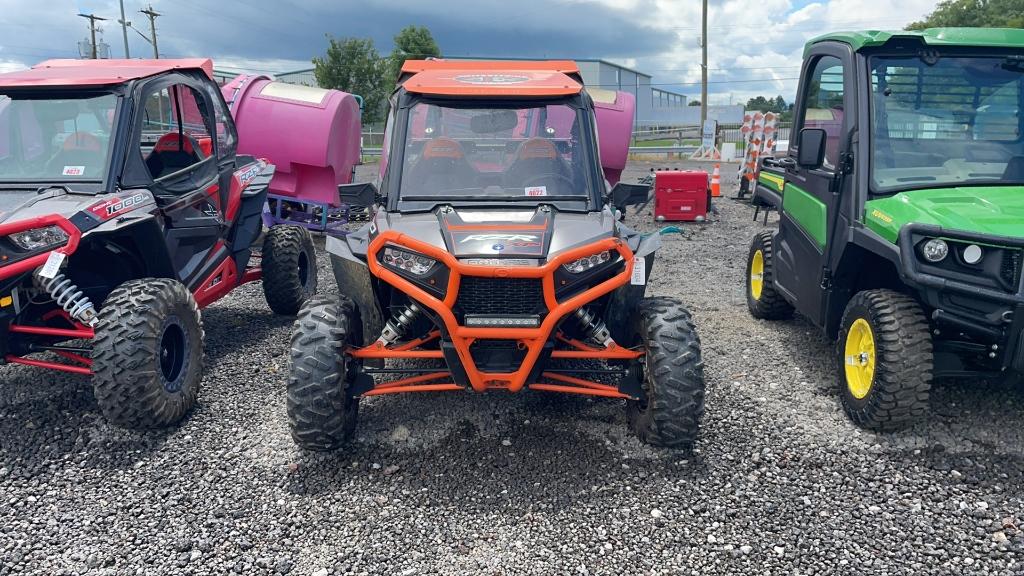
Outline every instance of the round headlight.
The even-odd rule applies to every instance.
[[[922,250],[922,254],[927,261],[935,263],[942,261],[948,254],[948,245],[943,239],[931,239],[924,244]]]
[[[968,264],[974,265],[980,262],[983,256],[983,251],[981,247],[975,244],[971,244],[964,248],[962,254],[963,260]]]

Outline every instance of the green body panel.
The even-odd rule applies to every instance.
[[[782,176],[765,172],[763,169],[758,176],[758,182],[775,191],[781,193],[783,192],[783,188],[785,184],[785,178]]]
[[[814,239],[819,249],[823,250],[826,243],[827,211],[825,204],[806,191],[790,183],[785,184],[782,209]]]
[[[806,44],[804,53],[805,57],[814,44],[827,41],[835,41],[851,45],[854,51],[882,45],[894,38],[918,38],[930,46],[1008,47],[1024,48],[1024,30],[1004,28],[934,28],[918,31],[881,31],[875,30],[852,32],[836,32],[813,38]]]
[[[966,187],[920,190],[898,193],[892,196],[869,201],[865,205],[864,221],[867,227],[891,242],[896,243],[900,228],[907,223],[918,223],[938,225],[948,229],[1011,237],[1024,237],[1024,186],[990,186],[986,187]]]

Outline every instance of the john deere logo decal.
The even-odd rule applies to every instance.
[[[471,75],[460,75],[453,78],[457,82],[478,85],[506,85],[522,83],[529,81],[529,77],[520,75],[498,74],[473,74]]]

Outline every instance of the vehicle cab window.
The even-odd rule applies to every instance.
[[[141,136],[139,144],[139,151],[151,178],[156,181],[186,174],[194,167],[208,159],[214,154],[214,137],[216,133],[212,114],[202,94],[197,90],[185,84],[172,84],[153,91],[147,95],[144,101]]]
[[[117,98],[111,93],[84,94],[62,97],[14,92],[9,95],[0,95],[0,181],[63,182],[74,183],[103,181],[106,176]]]
[[[807,83],[803,100],[804,104],[798,124],[798,130],[805,128],[816,128],[826,130],[826,149],[824,159],[824,169],[834,170],[838,163],[839,152],[844,112],[844,67],[841,60],[833,56],[822,56],[814,64]]]
[[[1024,68],[1021,56],[995,53],[973,55],[937,52],[922,55],[898,53],[873,55],[869,60],[871,75],[871,185],[873,194],[885,194],[912,189],[979,184],[1024,184],[1024,116],[1021,112],[1024,101]]]

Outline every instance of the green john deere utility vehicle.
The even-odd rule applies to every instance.
[[[1024,369],[1024,292],[1021,281],[1024,216],[1024,29],[934,29],[912,32],[859,32],[830,34],[810,41],[805,50],[790,149],[785,157],[764,159],[755,190],[755,201],[780,210],[779,229],[756,234],[750,249],[746,276],[748,307],[757,319],[784,319],[797,310],[837,342],[835,355],[842,405],[855,424],[875,430],[893,430],[910,424],[926,415],[932,379],[955,376],[1017,378]]]

